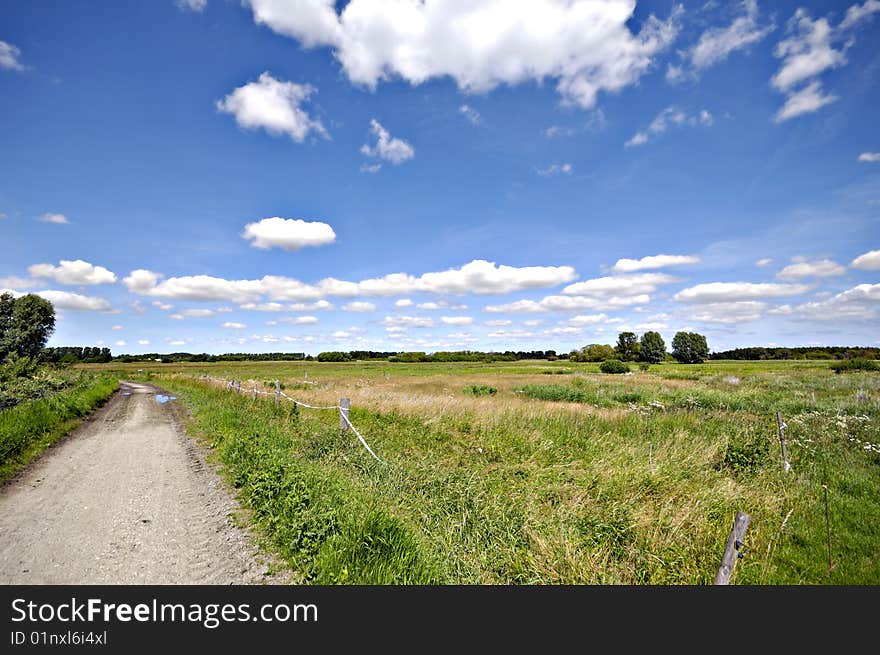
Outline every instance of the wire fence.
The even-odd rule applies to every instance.
[[[276,388],[274,392],[258,390],[256,382],[250,392],[246,391],[243,393],[251,393],[254,400],[259,396],[274,396],[275,406],[279,406],[281,397],[299,407],[315,410],[335,410],[339,412],[340,420],[340,428],[344,434],[350,429],[370,455],[377,461],[386,464],[373,450],[360,432],[352,423],[349,416],[349,402],[348,398],[341,398],[339,405],[318,406],[305,403],[285,394],[280,387],[280,382],[276,380],[275,384]],[[203,381],[208,381],[223,384],[225,389],[238,394],[242,393],[241,386],[241,380],[218,379],[207,375],[203,375],[196,379]]]

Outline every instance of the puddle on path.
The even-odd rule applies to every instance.
[[[154,397],[157,402],[161,404],[164,404],[177,398],[176,396],[173,396],[161,394],[156,394]]]

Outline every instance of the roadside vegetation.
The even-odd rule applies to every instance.
[[[623,375],[601,375],[598,363],[543,361],[485,363],[295,362],[240,362],[83,366],[87,369],[108,369],[122,376],[153,380],[179,397],[191,414],[189,429],[211,447],[263,534],[304,583],[541,583],[704,584],[714,578],[736,510],[753,517],[733,579],[737,584],[879,584],[880,573],[880,375],[866,370],[836,376],[826,361],[661,363]],[[341,435],[335,412],[302,409],[232,392],[198,377],[205,374],[272,391],[277,378],[292,396],[313,405],[333,405],[342,397],[351,398],[351,420],[386,463],[375,462],[351,434]],[[791,472],[783,473],[774,412],[781,411],[786,425]],[[829,572],[823,486],[828,485],[833,570]],[[547,372],[563,373],[548,385]]]

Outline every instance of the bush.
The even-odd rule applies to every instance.
[[[649,370],[651,365],[647,362],[641,362],[639,365],[639,370],[644,372]]]
[[[608,374],[622,374],[630,371],[629,365],[617,359],[609,359],[602,362],[599,367],[601,372]]]
[[[880,366],[877,361],[864,358],[854,358],[852,359],[847,359],[831,364],[830,367],[837,374],[855,371],[875,371],[880,370]]]
[[[464,393],[469,394],[476,396],[491,395],[495,395],[497,392],[497,388],[491,386],[483,385],[471,385],[464,388]]]

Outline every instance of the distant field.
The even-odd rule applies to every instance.
[[[596,364],[535,361],[496,364],[256,362],[84,365],[130,379],[153,381],[176,394],[192,414],[188,428],[212,447],[271,548],[281,553],[303,583],[616,583],[703,584],[714,578],[736,510],[748,512],[752,519],[734,583],[879,584],[880,573],[880,373],[833,374],[825,360],[764,362],[714,361],[699,365],[660,364],[625,376],[600,374]],[[351,398],[351,420],[386,463],[375,463],[352,435],[340,438],[337,416],[331,411],[275,409],[271,400],[236,396],[198,376],[242,380],[242,390],[273,390],[277,378],[289,395],[309,404],[336,404],[341,397]],[[781,411],[787,426],[791,473],[783,476],[774,412]],[[829,574],[822,484],[829,489],[834,570]]]

